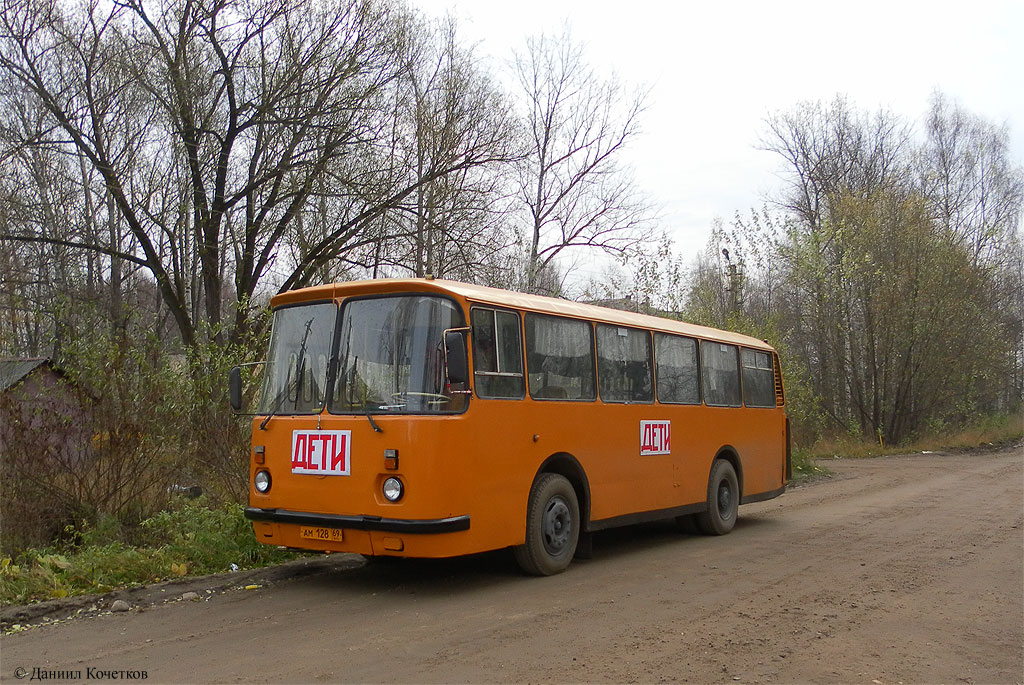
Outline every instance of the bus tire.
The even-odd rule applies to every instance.
[[[737,518],[740,495],[737,476],[731,463],[724,459],[719,459],[714,462],[709,477],[707,495],[707,510],[696,515],[697,526],[705,535],[723,535],[728,533],[733,529]]]
[[[565,570],[572,560],[578,543],[580,531],[580,519],[578,499],[574,488],[566,478],[558,474],[546,473],[538,479],[531,490],[528,502],[526,526],[526,536],[524,544],[514,547],[513,552],[518,565],[528,574],[542,576],[557,574]]]

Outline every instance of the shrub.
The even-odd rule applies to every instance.
[[[240,346],[197,345],[184,355],[168,354],[156,336],[122,334],[82,336],[66,346],[59,366],[68,381],[53,387],[26,389],[17,387],[0,397],[0,476],[4,491],[0,510],[4,523],[3,552],[14,555],[28,546],[44,546],[60,537],[66,526],[85,522],[94,528],[104,517],[112,517],[128,533],[142,520],[165,508],[176,486],[198,487],[215,501],[241,501],[248,488],[248,423],[231,415],[226,398],[227,369],[245,354]]]
[[[211,507],[204,501],[187,501],[143,521],[137,530],[138,546],[131,546],[119,541],[108,541],[119,532],[111,528],[113,519],[104,519],[100,526],[85,526],[66,535],[68,542],[43,548],[26,550],[17,556],[0,559],[0,604],[11,604],[90,593],[99,593],[185,575],[198,575],[228,571],[233,563],[240,568],[252,568],[285,561],[297,555],[258,543],[243,515],[243,506],[231,502]]]

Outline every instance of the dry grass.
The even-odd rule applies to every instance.
[[[807,450],[811,458],[831,458],[836,457],[855,458],[928,451],[948,451],[975,449],[1013,443],[1024,438],[1024,415],[1011,415],[986,419],[969,428],[954,432],[944,432],[919,438],[909,443],[897,445],[883,445],[876,442],[845,436],[823,439],[818,442]]]

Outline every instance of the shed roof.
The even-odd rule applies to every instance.
[[[4,358],[0,358],[0,392],[5,391],[18,384],[32,372],[37,368],[44,365],[50,364],[49,358],[24,358],[18,359]]]

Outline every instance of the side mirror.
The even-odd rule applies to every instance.
[[[445,358],[448,380],[450,384],[464,384],[469,382],[468,365],[468,357],[465,337],[461,331],[449,330],[444,333]]]
[[[236,412],[240,412],[242,408],[242,385],[240,367],[236,366],[230,369],[229,374],[229,400],[232,410]]]

